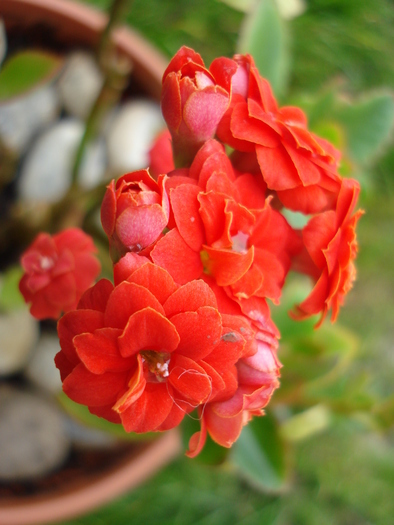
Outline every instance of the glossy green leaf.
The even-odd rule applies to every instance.
[[[286,484],[286,476],[287,472],[285,448],[284,442],[279,432],[278,424],[273,416],[268,412],[264,417],[255,417],[243,430],[239,439],[233,446],[231,453],[231,459],[238,469],[241,475],[247,479],[254,486],[262,491],[277,492],[283,490]]]
[[[18,308],[25,304],[22,296],[19,290],[19,282],[22,276],[23,272],[21,267],[17,266],[9,268],[5,273],[0,275],[0,310],[7,311],[16,308]]]
[[[337,111],[337,117],[344,127],[347,133],[349,151],[356,162],[365,163],[372,157],[378,153],[380,149],[388,139],[393,128],[394,118],[394,99],[392,93],[379,93],[370,95],[359,102],[340,107]]]
[[[104,419],[91,414],[86,406],[76,403],[69,398],[62,392],[57,396],[60,403],[66,412],[71,416],[87,426],[107,432],[110,434],[123,440],[134,441],[147,441],[159,436],[159,434],[155,433],[135,434],[137,433],[128,433],[124,430],[123,425],[112,423]]]
[[[29,50],[17,53],[8,59],[0,71],[0,102],[9,98],[20,95],[33,88],[40,83],[52,77],[58,69],[62,61],[56,56],[38,51]]]
[[[331,424],[331,417],[329,409],[324,404],[319,404],[292,416],[282,423],[280,431],[282,436],[289,441],[299,441],[323,431]]]
[[[288,39],[287,29],[284,21],[280,16],[277,6],[274,0],[264,0],[256,3],[256,8],[251,10],[244,20],[240,33],[237,49],[239,53],[248,53],[252,55],[261,75],[269,80],[276,96],[280,96],[284,95],[288,83],[290,62],[289,58]]]

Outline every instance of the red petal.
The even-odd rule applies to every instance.
[[[214,413],[209,404],[204,413],[204,418],[206,421],[208,431],[213,440],[223,447],[229,448],[238,438],[241,432],[243,424],[243,416],[242,412],[233,417],[223,418]]]
[[[146,206],[130,207],[126,208],[118,217],[116,223],[116,232],[122,244],[130,250],[140,250],[148,246],[157,240],[160,235],[167,224],[168,218],[159,204],[152,204]]]
[[[53,236],[54,241],[59,252],[65,249],[69,249],[73,254],[80,252],[96,252],[97,250],[94,244],[93,238],[84,232],[79,228],[68,228]]]
[[[109,372],[97,375],[88,371],[84,365],[80,362],[63,382],[63,389],[67,396],[74,401],[89,406],[96,406],[107,405],[114,403],[120,391],[124,390],[126,386],[126,374],[122,373],[113,373]]]
[[[318,313],[322,312],[322,317],[318,324],[321,324],[325,317],[328,309],[325,303],[328,296],[329,288],[329,282],[327,272],[327,270],[324,270],[309,296],[300,304],[296,305],[296,309],[294,312],[290,312],[291,317],[298,319],[304,319]]]
[[[263,178],[267,184],[268,188],[273,189],[278,191],[282,190],[286,190],[297,187],[301,182],[299,176],[291,159],[285,148],[281,145],[275,148],[269,148],[260,145],[256,145],[256,154]]]
[[[132,252],[127,252],[114,266],[113,270],[114,274],[114,282],[116,286],[127,279],[133,272],[141,266],[149,262],[148,258]]]
[[[124,281],[116,287],[109,298],[105,314],[105,322],[106,326],[123,329],[126,325],[131,315],[138,311],[149,307],[163,314],[164,314],[163,307],[152,293],[145,288],[136,284]]]
[[[101,279],[92,287],[87,290],[82,296],[78,304],[78,309],[95,310],[104,313],[109,297],[114,288],[113,284],[109,280],[105,279]]]
[[[229,100],[228,95],[224,92],[218,92],[218,88],[212,88],[212,91],[207,88],[202,91],[196,91],[190,95],[183,109],[183,117],[184,121],[195,137],[195,141],[204,141],[210,138],[214,135],[219,122],[227,108]]]
[[[102,202],[101,209],[101,222],[104,230],[108,237],[112,236],[115,229],[116,214],[117,202],[115,188],[115,182],[113,179],[108,186]]]
[[[152,260],[160,266],[166,269],[178,284],[184,284],[199,277],[203,270],[199,252],[194,251],[188,246],[179,233],[175,228],[160,239],[151,253]]]
[[[65,314],[59,321],[57,327],[60,345],[68,360],[75,365],[80,362],[74,347],[73,340],[75,336],[84,333],[91,333],[98,329],[103,328],[104,324],[104,317],[101,312],[94,310],[76,310]]]
[[[256,264],[253,264],[249,270],[235,283],[231,285],[231,289],[235,296],[241,298],[247,298],[252,296],[256,294],[261,288],[263,283],[263,279],[266,280],[266,275],[264,273],[264,279],[262,272]]]
[[[336,234],[336,215],[334,211],[328,211],[314,217],[309,221],[307,225],[303,228],[302,233],[303,240],[308,252],[316,266],[321,269],[326,266],[326,261],[323,253],[323,249],[327,248],[330,242]]]
[[[179,84],[179,76],[175,73],[168,74],[163,82],[161,97],[161,105],[163,116],[171,132],[177,131],[182,121],[181,98]]]
[[[163,305],[170,295],[176,291],[178,287],[168,272],[164,269],[156,265],[149,262],[135,270],[132,275],[128,278],[128,282],[132,282],[148,289],[159,301]]]
[[[173,405],[168,415],[161,425],[155,429],[158,431],[164,431],[169,430],[178,426],[181,422],[186,414],[193,409],[189,406],[187,411],[179,406],[177,405]]]
[[[124,359],[121,355],[118,348],[118,336],[121,335],[121,330],[113,328],[103,328],[91,333],[86,333],[78,335],[73,339],[74,345],[78,356],[85,365],[88,370],[96,374],[101,374],[105,372],[121,372],[129,370],[135,361],[128,359]]]
[[[220,249],[215,249],[205,245],[204,248],[209,257],[205,263],[205,266],[208,273],[214,277],[219,286],[227,286],[233,284],[244,275],[249,269],[253,262],[254,254],[254,247],[249,248],[246,253],[240,253],[235,251]]]
[[[199,252],[204,241],[204,228],[200,217],[199,210],[200,204],[197,197],[201,190],[198,186],[187,184],[183,184],[171,190],[170,198],[175,221],[180,235],[192,250]]]
[[[260,120],[255,119],[250,117],[247,105],[245,104],[237,104],[234,108],[231,121],[231,130],[235,138],[252,142],[257,145],[262,145],[270,148],[275,147],[279,144],[279,136],[270,126]]]
[[[216,298],[213,292],[207,284],[201,280],[197,280],[188,283],[182,286],[175,292],[171,295],[164,305],[164,309],[168,318],[170,318],[174,315],[182,312],[197,311],[199,307],[209,306],[216,309],[217,305]]]
[[[166,383],[147,383],[143,394],[127,409],[121,414],[122,424],[127,432],[131,432],[144,433],[156,430],[167,418],[173,405],[173,401],[167,390]]]
[[[350,216],[353,211],[358,199],[360,188],[358,181],[351,179],[343,179],[338,197],[337,208],[337,215],[338,225],[342,224],[346,221],[350,219]]]
[[[205,228],[206,241],[208,245],[212,245],[214,242],[219,240],[222,236],[226,234],[228,229],[226,222],[228,218],[225,213],[225,200],[224,195],[212,192],[201,194],[197,197],[200,203],[200,215]],[[231,242],[228,238],[228,246]]]
[[[75,366],[75,363],[70,362],[70,361],[66,356],[66,354],[62,351],[61,351],[56,354],[55,359],[55,365],[57,369],[58,369],[60,373],[61,381],[63,382],[67,376],[71,373]]]
[[[237,189],[239,196],[239,202],[244,206],[251,210],[254,209],[260,209],[265,207],[265,198],[266,186],[260,175],[256,176],[246,173],[236,178],[234,183]]]
[[[79,297],[77,297],[76,293],[75,278],[73,274],[66,274],[52,280],[51,282],[41,293],[45,295],[47,302],[55,306],[59,306],[61,310],[66,311],[76,308]]]
[[[191,402],[195,407],[207,401],[210,397],[212,393],[212,387],[211,380],[204,369],[193,360],[175,353],[171,359],[169,368],[170,372],[168,379],[169,382],[176,391],[175,395],[181,395],[183,400]]]
[[[203,417],[201,420],[201,431],[197,432],[192,435],[189,441],[189,448],[185,454],[190,458],[194,458],[200,453],[203,448],[206,441],[207,428]]]
[[[262,285],[258,292],[260,296],[269,298],[278,304],[287,271],[286,273],[284,266],[276,255],[264,250],[256,248],[255,253],[255,259],[254,263],[259,269],[263,277]]]
[[[197,361],[209,355],[220,338],[222,329],[221,324],[221,317],[218,311],[211,307],[201,307],[195,312],[184,312],[171,317],[171,321],[175,327],[180,337],[177,353]]]
[[[204,360],[206,362],[216,370],[220,372],[226,369],[232,368],[233,365],[243,356],[244,352],[245,341],[241,334],[239,334],[236,330],[228,328],[224,328],[219,344],[216,345],[214,349]]]
[[[277,195],[286,208],[306,214],[315,214],[326,210],[332,208],[335,204],[336,193],[328,191],[318,185],[313,185],[305,187],[301,186],[283,191],[278,191]]]
[[[89,407],[89,412],[97,416],[105,419],[108,421],[113,422],[111,423],[121,424],[121,419],[119,415],[112,409],[112,405],[106,405],[108,406],[93,407]]]
[[[150,350],[171,353],[176,349],[179,343],[179,336],[173,324],[165,317],[152,308],[145,308],[131,315],[123,333],[119,338],[118,342],[120,352],[123,357],[128,357],[142,350]]]
[[[131,378],[128,383],[128,388],[126,392],[119,398],[113,407],[113,410],[120,414],[124,412],[134,403],[138,400],[143,393],[146,386],[146,381],[144,376],[144,372],[142,358],[139,354],[137,357],[137,367],[135,372]]]
[[[294,148],[288,144],[286,144],[285,147],[298,173],[299,177],[302,182],[304,186],[307,186],[319,183],[321,176],[319,170],[314,163],[309,160],[302,150]]]

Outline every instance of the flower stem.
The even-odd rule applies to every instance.
[[[118,54],[116,50],[112,37],[112,33],[114,28],[121,20],[127,4],[130,0],[114,0],[110,8],[108,22],[101,35],[100,41],[97,50],[97,60],[104,76],[103,84],[98,96],[95,101],[86,122],[85,129],[77,150],[72,171],[72,186],[78,186],[78,176],[86,147],[89,142],[95,135],[103,117],[111,107],[115,105],[124,89],[132,68],[132,65],[127,58]]]

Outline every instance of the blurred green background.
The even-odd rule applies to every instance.
[[[274,397],[270,414],[254,436],[266,431],[268,436],[254,471],[235,466],[245,460],[245,450],[237,449],[232,460],[214,466],[181,457],[140,488],[92,514],[66,524],[71,525],[127,524],[210,525],[326,525],[390,525],[394,515],[393,389],[394,367],[393,339],[394,253],[394,151],[392,147],[393,101],[389,89],[394,87],[394,6],[391,0],[276,0],[282,9],[281,19],[273,18],[252,42],[250,36],[259,14],[246,21],[245,11],[253,2],[245,0],[129,0],[125,20],[152,42],[169,58],[183,45],[191,46],[202,55],[207,64],[218,55],[231,56],[238,49],[260,49],[263,73],[271,77],[282,104],[297,103],[308,112],[311,128],[333,140],[344,152],[343,174],[361,179],[363,187],[360,206],[367,211],[359,224],[358,280],[348,297],[334,330],[328,321],[320,333],[314,333],[310,322],[294,327],[286,318],[285,306],[274,316],[282,332],[283,341],[279,355],[284,364],[281,389]],[[101,9],[108,9],[111,0],[83,0]],[[299,290],[291,281],[285,303],[297,297]]]

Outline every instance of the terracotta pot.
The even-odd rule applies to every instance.
[[[29,496],[10,494],[4,497],[0,496],[0,524],[5,525],[20,525],[41,524],[73,518],[109,501],[117,496],[141,483],[178,454],[180,450],[180,442],[178,432],[172,431],[162,435],[151,443],[125,445],[112,457],[106,458],[105,462],[97,468],[84,471],[69,468],[65,475],[63,471],[57,472],[56,483],[49,482],[50,486],[39,492]],[[62,52],[73,48],[94,48],[98,41],[100,33],[106,22],[106,16],[89,7],[66,0],[0,0],[0,17],[5,21],[7,33],[23,35],[33,34],[50,47],[54,46]],[[129,29],[122,28],[115,32],[114,38],[118,49],[129,57],[133,64],[132,80],[135,92],[159,99],[161,86],[161,77],[166,65],[164,58],[142,38]]]

